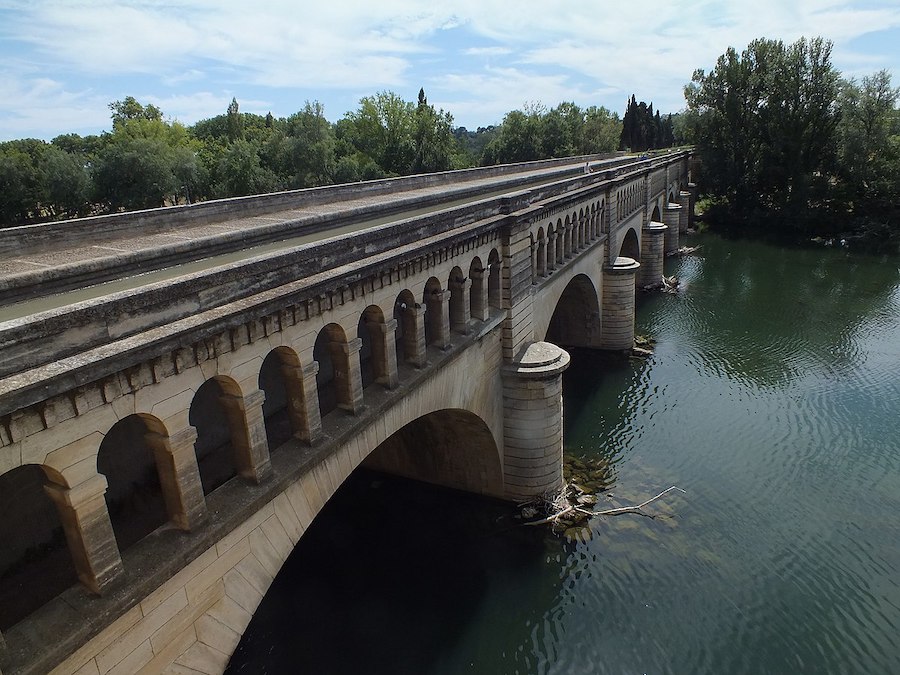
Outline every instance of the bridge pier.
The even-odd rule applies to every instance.
[[[442,350],[447,350],[450,346],[450,294],[443,290],[434,290],[426,294],[426,319],[431,337],[430,344],[433,344]]]
[[[613,264],[605,267],[603,275],[601,336],[601,348],[609,350],[630,350],[634,345],[635,291],[635,281],[637,272],[641,265],[631,258],[617,257]]]
[[[656,288],[662,285],[662,279],[664,267],[664,245],[667,226],[661,223],[651,221],[643,229],[643,234],[641,244],[641,263],[639,283],[640,287],[649,287]]]
[[[180,529],[190,531],[206,521],[208,516],[194,444],[197,438],[197,431],[189,426],[167,436],[155,433],[146,433],[145,438],[153,452],[169,519]]]
[[[695,216],[695,206],[698,192],[696,183],[691,182],[687,185],[690,196],[688,222],[689,227],[693,227]]]
[[[108,512],[105,496],[108,484],[104,476],[96,474],[72,488],[54,483],[46,484],[44,490],[56,505],[79,580],[86,588],[98,594],[124,570]]]
[[[374,340],[373,353],[372,357],[375,361],[375,373],[382,373],[376,377],[376,382],[389,390],[395,389],[399,384],[399,379],[395,346],[392,341],[397,328],[397,322],[395,318],[385,322],[375,324],[375,330],[378,338]]]
[[[562,418],[562,373],[569,366],[570,357],[566,351],[548,342],[534,342],[529,345],[515,363],[503,367],[504,435],[504,485],[507,499],[520,500],[558,489],[562,486]]]
[[[358,337],[343,343],[332,343],[332,350],[340,353],[340,359],[333,362],[343,364],[344,368],[338,367],[334,369],[334,377],[338,398],[338,407],[354,415],[359,414],[363,407],[363,393],[360,354],[362,347],[362,340]]]
[[[691,210],[692,194],[688,191],[680,191],[679,196],[679,204],[681,207],[681,211],[679,217],[679,233],[684,234],[688,231]]]
[[[4,638],[2,632],[0,632],[0,675],[2,675],[2,669],[6,666],[8,659],[8,652]]]
[[[679,249],[679,239],[680,215],[682,208],[679,204],[670,203],[664,208],[663,221],[668,228],[665,234],[665,255],[673,253]]]

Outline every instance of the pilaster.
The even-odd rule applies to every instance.
[[[345,362],[347,366],[346,370],[341,368],[334,368],[334,376],[335,384],[338,394],[338,407],[355,415],[360,413],[363,407],[363,390],[359,354],[362,348],[362,339],[355,338],[346,343],[332,343],[332,348],[340,351],[343,355],[341,359],[333,359],[333,363]]]
[[[408,306],[402,310],[408,319],[404,322],[403,343],[403,349],[406,361],[417,368],[423,368],[426,364],[426,350],[425,331],[426,309],[419,304]]]
[[[444,290],[435,290],[428,299],[426,315],[432,337],[432,344],[443,350],[450,349],[450,315],[449,308],[450,294]]]
[[[479,270],[473,270],[469,276],[472,281],[471,296],[471,313],[474,318],[481,321],[485,321],[489,319],[488,281],[488,274],[486,270],[481,269]]]
[[[468,334],[469,330],[470,308],[468,300],[469,300],[472,283],[472,279],[454,279],[449,282],[450,292],[451,292],[449,312],[449,321],[451,329],[463,335]]]
[[[548,273],[556,269],[557,265],[556,245],[557,235],[555,230],[554,233],[548,237],[548,242],[546,260],[546,269]]]
[[[668,227],[662,223],[651,221],[643,229],[643,235],[641,245],[641,265],[638,285],[645,288],[649,287],[656,288],[662,285],[662,277],[664,273],[664,253],[665,233]]]
[[[520,500],[559,489],[563,484],[562,465],[562,415],[562,374],[569,364],[569,354],[555,345],[545,342],[534,342],[524,349],[519,359],[511,364],[503,367],[504,423],[504,489],[508,499]]]
[[[180,529],[190,531],[209,519],[194,445],[197,438],[197,431],[192,427],[187,427],[167,436],[155,433],[145,434],[146,441],[153,451],[169,519]]]
[[[603,274],[601,340],[601,348],[611,350],[622,350],[631,349],[634,344],[635,290],[635,278],[641,264],[628,257],[618,257],[613,264],[606,267]]]
[[[399,383],[395,344],[393,337],[396,332],[398,323],[396,319],[391,319],[383,323],[374,324],[374,329],[380,333],[378,348],[381,352],[379,356],[380,361],[380,373],[376,378],[376,382],[388,389],[395,389]]]
[[[316,377],[320,366],[314,361],[304,366],[282,363],[282,370],[287,396],[288,410],[294,435],[299,440],[308,445],[312,445],[321,437],[322,431],[321,416],[317,391]]]
[[[252,482],[259,484],[272,474],[263,411],[265,396],[262,391],[256,390],[243,396],[227,394],[222,395],[220,399],[228,414],[232,442],[235,452],[235,464],[239,475]]]
[[[45,491],[56,505],[79,580],[91,591],[98,594],[123,571],[121,558],[110,520],[104,495],[108,485],[106,477],[98,474],[71,488],[53,483],[44,486]]]
[[[678,204],[670,203],[664,208],[663,221],[668,228],[665,233],[665,244],[664,246],[666,255],[673,253],[679,249],[679,230],[682,207]]]

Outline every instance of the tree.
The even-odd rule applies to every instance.
[[[162,121],[162,113],[160,109],[150,103],[145,106],[140,103],[132,96],[128,96],[121,101],[115,101],[109,104],[108,106],[112,113],[112,120],[114,129],[118,126],[130,120],[135,120],[142,119],[152,121]]]
[[[725,199],[732,213],[747,217],[756,210],[779,215],[781,221],[792,227],[803,227],[811,204],[820,197],[833,163],[838,115],[837,105],[838,75],[830,62],[831,44],[819,38],[801,39],[787,48],[781,41],[755,39],[741,55],[731,47],[719,58],[712,72],[697,70],[685,91],[689,111],[696,121],[694,128],[695,140],[703,158],[704,184],[711,193]]]

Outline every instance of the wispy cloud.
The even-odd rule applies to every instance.
[[[236,0],[188,0],[174,5],[166,0],[0,0],[0,58],[2,62],[0,133],[8,136],[28,130],[46,135],[108,123],[107,103],[127,93],[170,104],[164,111],[191,123],[233,96],[287,115],[305,98],[322,100],[332,115],[339,115],[360,96],[388,88],[412,96],[422,83],[430,86],[429,100],[442,105],[468,126],[492,123],[525,100],[542,100],[550,106],[564,100],[592,102],[619,110],[632,92],[668,111],[682,106],[681,89],[695,68],[710,68],[728,45],[741,49],[753,38],[764,36],[792,41],[802,35],[821,35],[835,41],[835,65],[855,70],[900,69],[898,48],[872,48],[866,37],[893,31],[900,38],[900,9],[895,0],[754,0],[699,0],[689,4],[647,0],[638,11],[563,0],[520,0],[512,12],[508,0],[453,0],[425,6],[420,0],[380,0],[376,3],[336,2],[296,4],[295,0],[269,0],[251,7]]]

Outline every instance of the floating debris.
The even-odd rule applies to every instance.
[[[702,247],[699,245],[697,246],[683,246],[674,251],[672,251],[666,254],[667,257],[682,257],[692,255],[698,251]]]
[[[662,278],[662,288],[663,292],[671,294],[677,294],[680,283],[679,279],[674,275],[668,277],[664,276]]]

